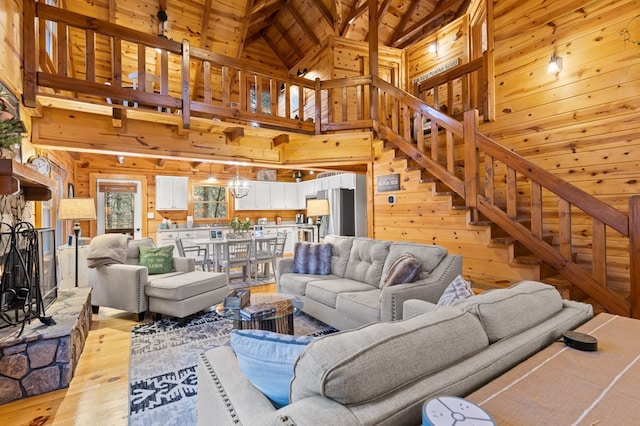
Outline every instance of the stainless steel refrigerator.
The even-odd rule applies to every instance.
[[[320,230],[319,232],[320,238],[330,234],[348,236],[356,236],[356,223],[355,192],[353,189],[337,188],[318,191],[317,199],[329,199],[330,212],[329,216],[323,216],[320,223]]]

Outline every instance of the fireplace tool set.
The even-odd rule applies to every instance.
[[[36,229],[29,222],[19,222],[14,226],[4,223],[0,223],[0,246],[3,250],[0,259],[1,276],[0,287],[0,329],[11,326],[21,326],[18,336],[22,334],[26,324],[37,318],[44,324],[48,326],[56,323],[51,316],[46,316],[40,285],[40,268],[38,258],[38,241]]]

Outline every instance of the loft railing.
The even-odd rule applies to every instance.
[[[465,113],[462,123],[427,105],[419,99],[374,76],[367,76],[315,82],[266,69],[257,69],[256,65],[189,46],[188,42],[174,42],[28,0],[24,4],[24,104],[35,107],[38,90],[50,90],[83,100],[119,100],[124,104],[113,109],[132,105],[164,108],[165,113],[180,112],[184,127],[188,128],[192,114],[255,122],[294,131],[319,133],[365,129],[372,129],[409,156],[437,179],[462,197],[475,214],[487,217],[613,313],[640,318],[640,227],[640,197],[631,197],[628,215],[618,211],[494,142],[477,131],[478,112],[474,109]],[[573,220],[591,224],[591,245],[584,244],[570,228]],[[56,62],[48,61],[44,48],[51,22],[55,22]],[[621,285],[629,288],[629,300],[609,288],[616,276]],[[110,62],[112,70],[109,75],[98,75],[97,59]],[[147,85],[147,73],[157,76],[152,88]],[[449,79],[457,78],[458,69],[446,73]],[[77,72],[74,65],[80,62],[84,64],[84,72]],[[139,82],[134,88],[130,77],[134,72]],[[476,64],[465,68],[470,72],[477,72]],[[553,240],[548,244],[546,233],[551,233]],[[609,256],[625,261],[609,262]],[[70,49],[69,39],[74,39],[74,50]],[[44,49],[38,52],[36,39]],[[179,73],[180,79],[170,77]]]
[[[57,96],[65,96],[86,101],[116,104],[114,111],[123,107],[147,108],[173,114],[181,114],[183,128],[189,128],[192,114],[210,118],[221,116],[301,132],[314,133],[315,83],[309,80],[239,60],[220,55],[189,45],[188,41],[178,42],[151,35],[34,1],[24,1],[24,104],[35,108],[37,95],[42,90],[49,90]],[[104,64],[108,64],[111,70],[105,70]]]

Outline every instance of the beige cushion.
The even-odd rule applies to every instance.
[[[134,264],[138,264],[139,254],[139,246],[151,247],[155,246],[152,238],[144,238],[142,239],[130,240],[127,247],[127,256],[126,254],[127,261],[131,260],[135,260]]]
[[[533,281],[523,281],[508,288],[487,291],[479,295],[454,302],[451,306],[470,312],[480,320],[491,343],[512,336],[543,322],[561,310],[563,305],[559,292],[551,285]]]
[[[127,251],[127,244],[129,237],[123,234],[107,234],[94,237],[89,244],[87,255],[87,263],[89,268],[95,268],[99,266],[113,264],[121,264],[125,262]]]
[[[344,276],[346,278],[366,283],[370,285],[379,286],[383,268],[391,242],[365,238],[355,238],[353,242]]]
[[[389,394],[411,382],[442,369],[483,349],[488,345],[488,339],[477,319],[469,313],[452,308],[442,308],[436,312],[430,312],[402,321],[373,323],[359,329],[346,331],[326,336],[311,343],[300,355],[295,364],[290,396],[291,403],[319,394],[343,404],[360,404]]]

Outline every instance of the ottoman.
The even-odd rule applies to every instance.
[[[222,302],[229,291],[227,274],[221,273],[198,271],[193,271],[160,279],[154,280],[145,286],[145,293],[148,297],[149,303],[149,310],[154,313],[167,315],[182,318]]]

